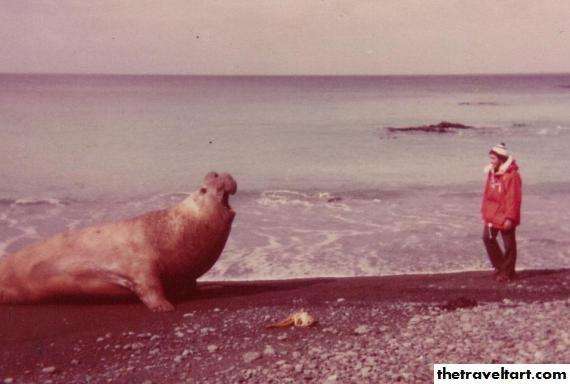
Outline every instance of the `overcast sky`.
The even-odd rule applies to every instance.
[[[327,0],[154,0],[0,0],[0,72],[182,74],[413,74],[570,72],[570,0],[406,0],[343,1]]]

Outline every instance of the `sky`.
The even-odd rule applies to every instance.
[[[570,73],[570,1],[564,0],[317,0],[92,0],[0,0],[0,73],[100,73],[133,74],[258,75],[365,75],[420,74],[518,73]]]

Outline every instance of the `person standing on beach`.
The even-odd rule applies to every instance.
[[[495,270],[496,281],[507,282],[515,279],[515,266],[517,255],[516,228],[520,223],[520,214],[522,198],[522,182],[517,165],[512,155],[511,156],[503,142],[493,147],[489,152],[490,163],[485,169],[487,177],[484,192],[481,210],[484,223],[483,240],[489,258]],[[504,246],[504,252],[499,246],[497,237],[500,231]]]

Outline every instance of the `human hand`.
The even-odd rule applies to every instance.
[[[509,230],[513,228],[513,223],[510,219],[506,219],[506,221],[505,221],[503,226],[505,230]]]

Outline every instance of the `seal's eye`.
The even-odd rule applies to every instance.
[[[203,187],[201,189],[200,187],[200,192],[201,194],[205,194],[207,191],[207,189]]]

